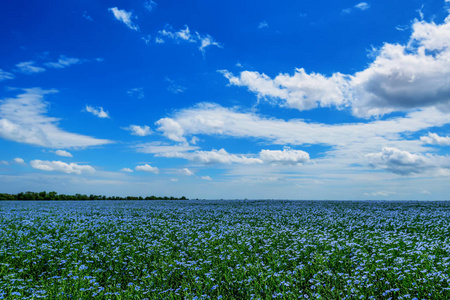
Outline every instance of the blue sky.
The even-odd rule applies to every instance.
[[[115,195],[167,195],[214,199],[247,198],[280,199],[447,199],[450,192],[450,1],[220,1],[28,1],[2,2],[0,15],[0,192],[54,190],[58,192]]]

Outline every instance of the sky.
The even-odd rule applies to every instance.
[[[57,1],[16,0],[1,2],[0,14],[0,192],[51,191],[68,194],[181,196],[204,199],[247,199],[438,200],[450,199],[450,0],[308,1],[293,0],[265,1],[260,0],[220,1],[141,0]]]

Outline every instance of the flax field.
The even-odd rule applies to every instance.
[[[1,201],[0,206],[0,299],[249,299],[450,299],[450,202],[388,201],[147,201]]]

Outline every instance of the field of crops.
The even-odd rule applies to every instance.
[[[200,299],[450,299],[450,202],[376,202],[238,201],[161,201],[21,202],[0,202],[0,299]]]

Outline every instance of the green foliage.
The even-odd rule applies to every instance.
[[[116,196],[111,196],[107,197],[103,195],[94,195],[92,194],[88,196],[80,194],[70,195],[62,194],[58,194],[54,191],[49,192],[43,191],[38,193],[36,192],[26,191],[28,192],[15,194],[0,193],[0,200],[188,200],[184,195],[180,198],[172,197],[164,197],[148,196],[144,198],[141,196],[128,196],[124,197]]]

